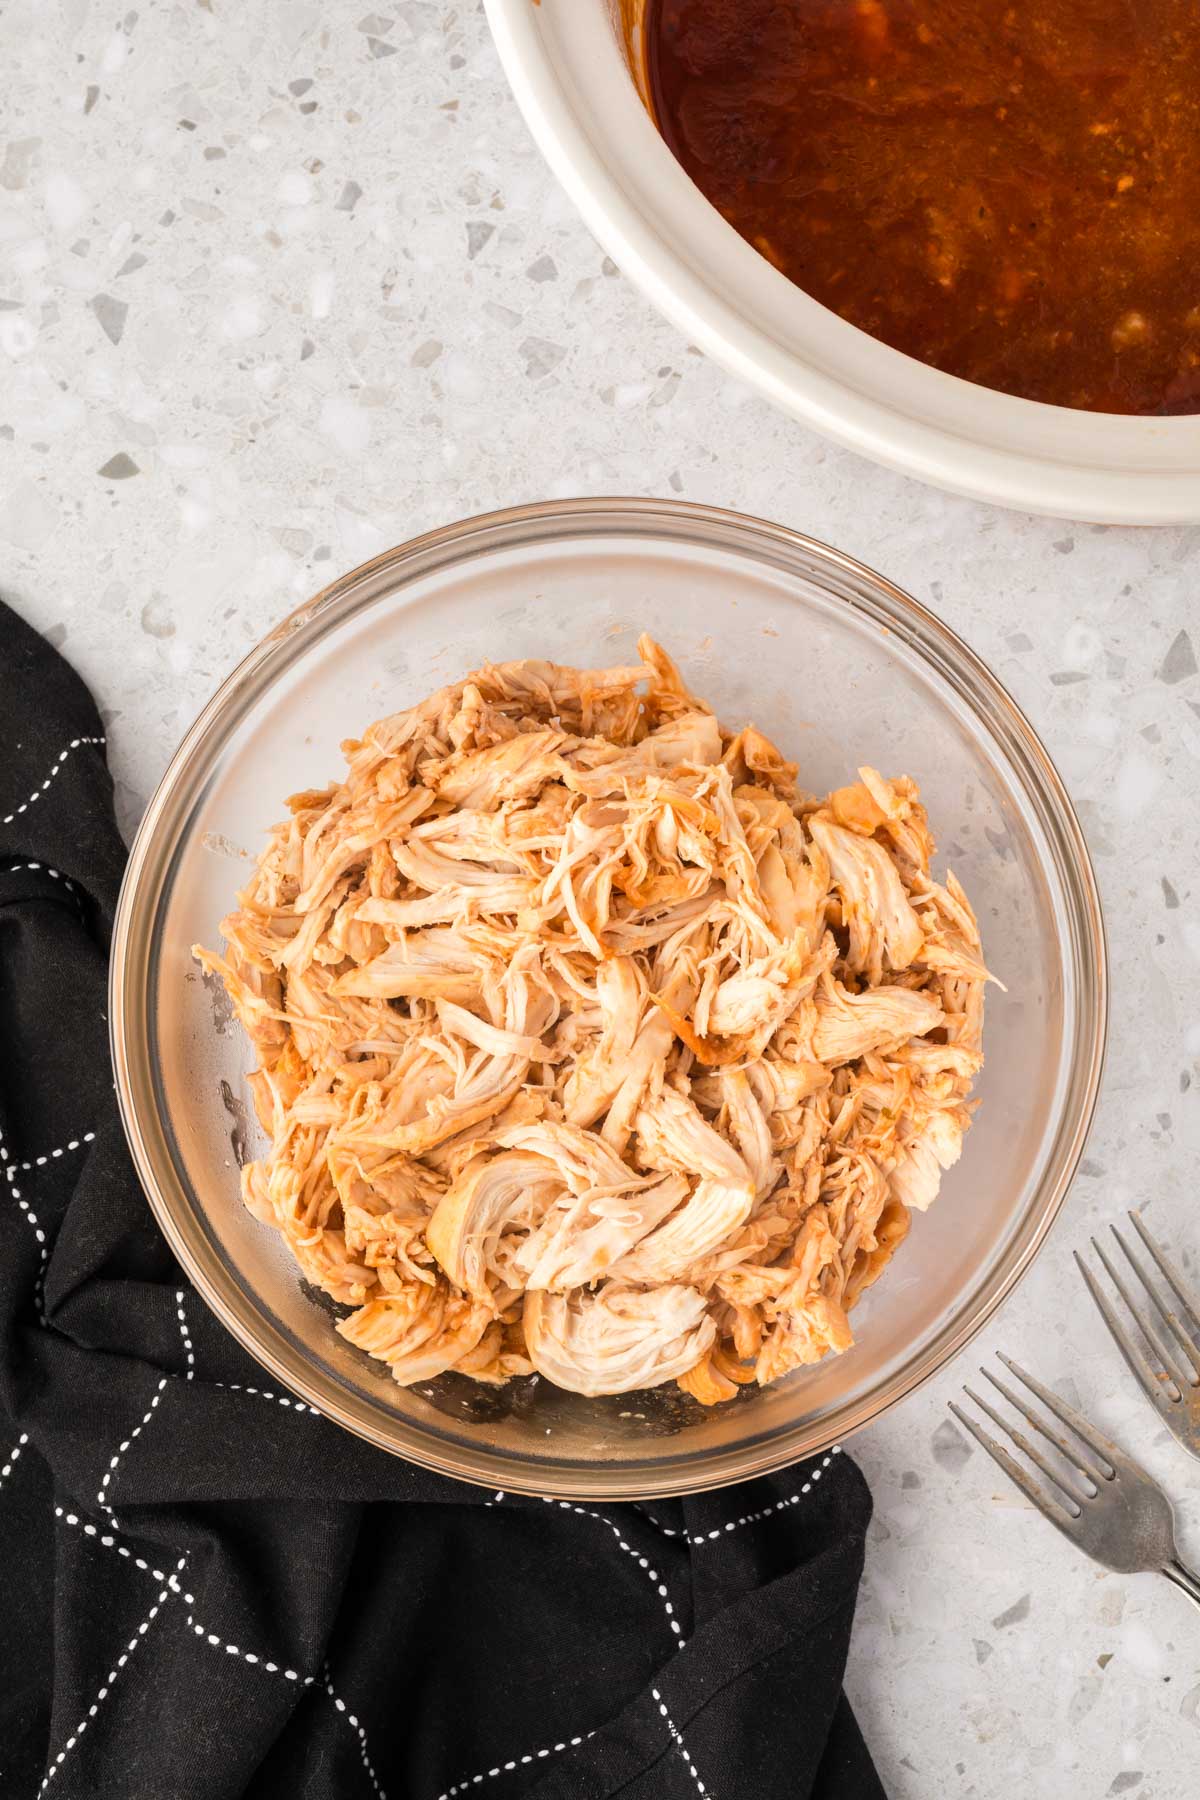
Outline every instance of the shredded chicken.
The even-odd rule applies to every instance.
[[[453,1369],[485,1383],[534,1373],[580,1394],[618,1393],[672,1381],[707,1405],[848,1346],[850,1306],[878,1276],[962,1149],[981,1052],[985,969],[975,917],[958,882],[931,877],[933,843],[915,783],[867,769],[822,801],[797,796],[795,768],[752,727],[730,736],[653,641],[642,638],[638,665],[590,672],[533,661],[486,667],[348,742],[342,783],[295,795],[223,929],[225,956],[197,948],[202,966],[219,974],[259,1060],[250,1084],[270,1151],[242,1171],[246,1206],[283,1234],[304,1275],[350,1311],[336,1329],[410,1385]]]

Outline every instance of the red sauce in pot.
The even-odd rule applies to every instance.
[[[872,336],[936,367],[990,388],[1068,407],[1131,414],[1200,413],[1200,0],[832,0],[648,0],[645,30],[653,101],[661,132],[691,177],[734,227],[803,290]]]

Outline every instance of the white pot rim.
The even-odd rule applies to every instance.
[[[626,68],[611,17],[613,0],[483,0],[501,62],[531,132],[554,172],[600,242],[652,302],[716,361],[826,436],[877,461],[956,493],[1038,513],[1109,523],[1166,524],[1200,519],[1200,416],[1148,419],[1072,411],[993,392],[933,369],[864,335],[800,291],[742,240],[692,184],[648,119]]]

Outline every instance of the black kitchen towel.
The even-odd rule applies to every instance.
[[[53,649],[0,604],[0,1651],[0,1795],[99,1800],[292,1800],[516,1800],[696,1800],[874,1800],[883,1792],[841,1689],[871,1499],[855,1466],[838,1454],[717,1494],[644,1505],[577,1505],[496,1495],[423,1473],[348,1436],[266,1378],[209,1313],[173,1260],[137,1184],[117,1118],[107,1044],[106,959],[124,853],[115,825],[101,722],[86,688]]]

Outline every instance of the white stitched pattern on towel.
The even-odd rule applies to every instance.
[[[685,1530],[678,1528],[668,1528],[651,1515],[643,1504],[634,1502],[634,1510],[662,1535],[668,1538],[682,1537],[686,1540],[689,1535]]]
[[[119,1541],[118,1535],[105,1524],[98,1525],[57,1504],[54,1508],[55,1516],[78,1530],[91,1540],[114,1552],[154,1578],[165,1583],[172,1592],[179,1595],[190,1605],[194,1603],[194,1596],[181,1589],[176,1573],[168,1575],[148,1562],[127,1545]]]
[[[9,1455],[7,1460],[0,1469],[0,1486],[6,1480],[20,1457],[22,1450],[28,1442],[28,1433],[22,1433]]]
[[[362,1760],[373,1787],[380,1800],[388,1799],[375,1771],[370,1758],[365,1730],[355,1714],[348,1709],[346,1704],[334,1690],[327,1661],[323,1666],[324,1685],[336,1710],[345,1717],[358,1736]]]
[[[106,1491],[123,1454],[128,1451],[132,1443],[141,1433],[157,1407],[170,1378],[164,1375],[160,1380],[154,1396],[140,1423],[120,1445],[111,1459],[97,1495],[98,1504],[112,1515],[113,1510],[106,1497]]]
[[[660,1714],[666,1723],[669,1732],[685,1763],[700,1794],[704,1795],[709,1792],[700,1777],[685,1744],[682,1736],[672,1719],[658,1689],[652,1687],[651,1692],[659,1707]]]
[[[6,865],[0,873],[10,874],[25,871],[43,873],[59,883],[68,891],[82,920],[84,916],[84,895],[73,880],[51,866],[37,861],[16,861]]]
[[[43,873],[60,882],[74,894],[78,895],[79,891],[75,882],[50,865],[35,861],[17,861],[7,865],[3,873],[14,873],[24,871]]]
[[[185,1292],[178,1289],[175,1294],[178,1320],[186,1357],[187,1366],[185,1379],[189,1382],[193,1380],[195,1369],[194,1351],[184,1311]]]
[[[39,1319],[43,1318],[43,1295],[49,1255],[48,1239],[36,1213],[21,1193],[16,1181],[16,1175],[21,1165],[13,1163],[0,1131],[0,1165],[3,1169],[10,1192],[34,1233],[39,1249],[39,1267],[34,1290],[35,1309]]]
[[[49,774],[25,801],[16,807],[15,811],[0,819],[0,824],[7,825],[11,824],[32,805],[41,798],[42,794],[47,790],[72,751],[85,746],[96,746],[105,745],[106,738],[102,735],[95,737],[82,737],[73,739],[61,753],[51,768]]]
[[[822,1461],[819,1469],[813,1471],[809,1480],[802,1485],[798,1492],[766,1507],[703,1533],[691,1534],[684,1529],[667,1527],[654,1518],[641,1503],[635,1503],[634,1511],[665,1538],[679,1538],[697,1547],[704,1545],[742,1527],[759,1521],[798,1503],[803,1496],[811,1491],[812,1484],[821,1479],[821,1473],[830,1466],[833,1457],[841,1453],[841,1445],[834,1445]],[[503,1498],[502,1491],[495,1496],[495,1501]]]
[[[48,1251],[46,1235],[29,1203],[25,1200],[16,1184],[13,1167],[9,1164],[8,1175],[8,1183],[10,1192],[33,1229],[39,1246],[43,1268],[47,1259]]]
[[[186,1622],[189,1628],[208,1645],[273,1674],[278,1674],[288,1681],[307,1687],[313,1685],[316,1678],[310,1674],[306,1675],[292,1668],[284,1667],[260,1654],[247,1651],[222,1639],[188,1613]]]
[[[278,1395],[271,1391],[261,1390],[254,1386],[247,1386],[243,1384],[212,1381],[204,1385],[221,1388],[231,1391],[248,1393],[302,1413],[308,1413],[315,1417],[321,1416],[318,1410],[293,1397]]]
[[[798,1492],[754,1513],[749,1514],[703,1533],[690,1535],[689,1542],[698,1547],[723,1537],[727,1534],[743,1527],[757,1522],[798,1503],[803,1496],[811,1491],[812,1485],[821,1479],[822,1471],[829,1467],[834,1456],[840,1453],[841,1446],[834,1446],[830,1452],[823,1458],[819,1469],[813,1470],[808,1481],[802,1484]]]
[[[69,1754],[86,1731],[128,1660],[148,1631],[163,1604],[169,1598],[170,1588],[164,1585],[153,1605],[100,1688],[87,1714],[68,1738],[64,1746],[56,1755],[38,1791],[43,1793]],[[176,1565],[175,1576],[182,1570],[186,1559],[181,1557]]]
[[[451,1800],[488,1780],[497,1778],[502,1774],[564,1752],[570,1748],[577,1747],[595,1735],[593,1730],[520,1755],[465,1778],[449,1787],[438,1796],[438,1800]]]
[[[668,1589],[661,1581],[656,1570],[652,1568],[647,1558],[643,1557],[624,1539],[618,1526],[610,1519],[596,1511],[578,1506],[568,1501],[559,1501],[549,1497],[543,1497],[546,1504],[572,1511],[581,1516],[591,1517],[605,1524],[613,1533],[621,1549],[633,1558],[646,1573],[649,1580],[655,1587],[662,1601],[669,1625],[676,1638],[676,1648],[682,1648],[685,1641],[681,1626],[675,1616]]]
[[[116,1534],[103,1529],[56,1504],[53,1510],[57,1518],[78,1529],[86,1536],[113,1550],[119,1555],[127,1559],[140,1569],[149,1573],[156,1579],[164,1582],[168,1579],[164,1571],[153,1566],[125,1545],[118,1542]]]
[[[79,1138],[71,1139],[66,1145],[55,1148],[30,1160],[17,1163],[6,1163],[6,1171],[11,1181],[15,1172],[27,1172],[46,1165],[68,1154],[95,1140],[95,1132],[89,1131],[82,1134]]]

